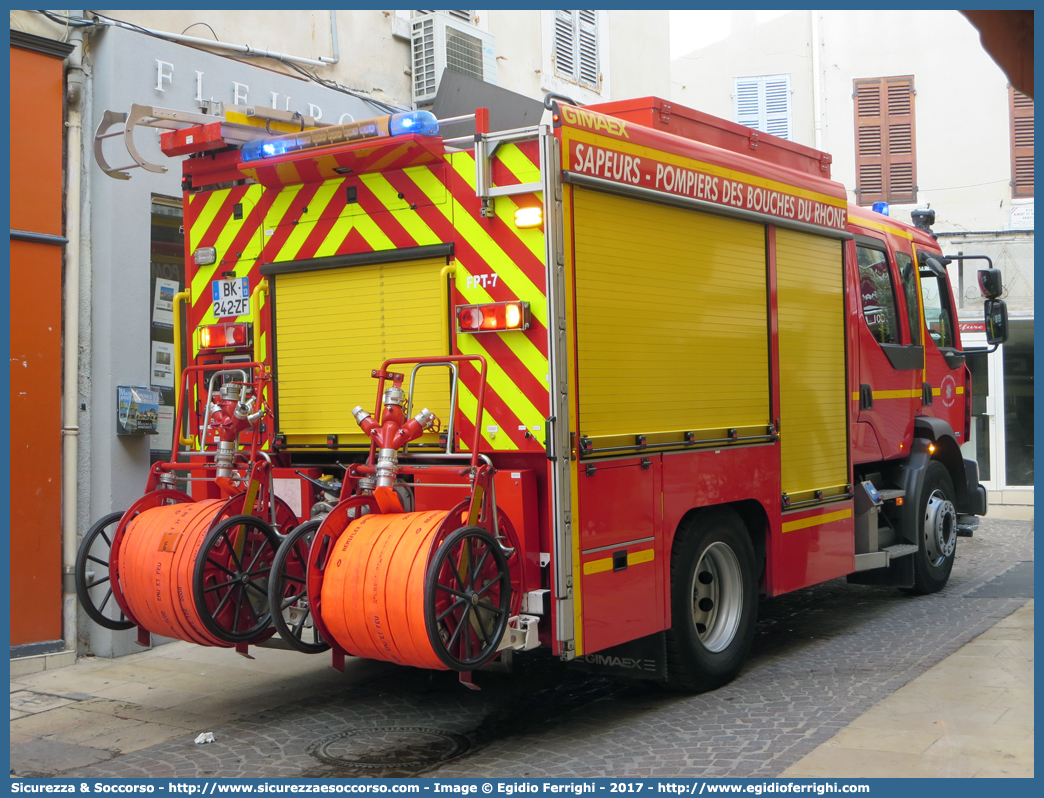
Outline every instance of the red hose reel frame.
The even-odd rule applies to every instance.
[[[114,599],[125,616],[138,627],[138,643],[145,646],[151,645],[151,634],[131,612],[121,587],[120,572],[120,548],[131,520],[145,510],[167,504],[196,502],[193,497],[181,491],[161,486],[160,478],[163,474],[181,471],[206,474],[216,472],[219,466],[216,462],[194,463],[178,462],[178,443],[184,423],[186,402],[181,400],[178,404],[175,422],[175,438],[169,462],[156,462],[150,471],[145,495],[131,505],[117,524],[110,549],[110,580]],[[260,436],[254,433],[247,453],[235,452],[233,468],[245,473],[242,489],[231,495],[212,519],[209,529],[229,517],[242,514],[253,515],[266,521],[275,507],[277,524],[295,525],[299,520],[287,504],[269,492],[267,474],[272,465],[260,455]],[[266,389],[271,381],[268,369],[259,362],[235,363],[235,369],[252,370],[255,375],[253,382],[254,395],[263,403]],[[192,375],[215,370],[213,365],[191,365],[183,369],[179,395],[184,399]],[[236,438],[252,424],[225,424],[228,432]],[[206,431],[199,445],[204,446]]]
[[[472,475],[472,495],[451,509],[437,531],[429,552],[429,556],[451,532],[463,526],[478,526],[493,535],[498,528],[515,552],[508,562],[511,567],[512,614],[518,613],[525,590],[520,543],[512,525],[501,511],[492,505],[492,482],[496,469],[479,462],[483,409],[485,396],[487,367],[485,358],[478,355],[452,355],[439,357],[388,359],[372,374],[378,381],[374,418],[380,418],[385,381],[389,379],[401,384],[403,374],[389,371],[392,365],[478,361],[480,368],[474,436],[470,447],[471,458],[469,467],[432,465],[424,467],[424,474],[443,473],[457,477],[467,474]],[[345,656],[353,656],[334,639],[322,618],[322,587],[329,558],[340,538],[351,522],[347,511],[356,508],[355,519],[364,508],[371,513],[383,513],[375,496],[351,496],[360,477],[374,474],[377,445],[372,439],[367,464],[350,467],[342,485],[341,500],[323,521],[316,533],[309,551],[306,578],[306,590],[313,621],[322,636],[331,646],[333,668],[344,671]],[[416,473],[410,465],[401,465],[398,472],[405,474]]]

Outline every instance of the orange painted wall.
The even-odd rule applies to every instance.
[[[61,423],[62,247],[11,240],[10,247],[10,596],[10,645],[61,639]],[[10,219],[11,229],[62,235],[63,65],[60,59],[11,47],[11,119],[33,119],[32,135],[11,136]]]

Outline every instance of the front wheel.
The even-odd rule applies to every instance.
[[[668,673],[666,683],[670,688],[688,692],[701,692],[723,686],[739,673],[753,640],[757,611],[756,557],[750,536],[739,517],[731,510],[723,508],[700,512],[691,518],[679,529],[671,560],[672,626],[667,632]]]
[[[957,514],[953,501],[955,493],[949,471],[941,462],[932,460],[929,464],[925,474],[918,514],[918,550],[914,555],[914,587],[908,592],[921,595],[937,592],[943,588],[948,580],[954,564],[957,534]]]

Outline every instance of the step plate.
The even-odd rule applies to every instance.
[[[901,489],[882,489],[877,492],[882,502],[886,502],[905,497],[905,491]]]
[[[898,544],[887,547],[881,550],[889,554],[889,559],[893,559],[904,556],[916,553],[918,549],[918,546],[914,544]]]

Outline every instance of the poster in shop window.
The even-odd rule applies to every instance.
[[[152,326],[173,328],[174,318],[173,313],[174,297],[179,289],[179,282],[157,277],[155,281],[155,289]]]
[[[172,343],[152,340],[151,373],[150,382],[154,388],[174,389],[174,375],[173,371],[174,347]]]

